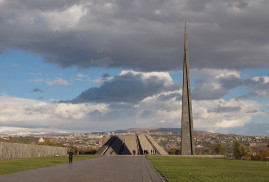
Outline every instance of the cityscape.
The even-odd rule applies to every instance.
[[[41,144],[45,142],[45,140],[52,142],[47,145],[54,145],[66,147],[74,147],[81,151],[92,148],[96,151],[109,140],[110,137],[116,135],[122,135],[135,134],[130,132],[123,133],[119,133],[115,132],[97,132],[92,134],[90,133],[85,134],[81,133],[63,136],[42,136],[20,135],[0,135],[0,141],[22,143],[28,143]],[[206,132],[198,131],[200,132],[195,132],[194,137],[196,153],[199,154],[206,154],[205,150],[210,149],[210,154],[214,154],[214,148],[216,144],[221,144],[226,147],[228,156],[232,156],[232,146],[235,140],[251,148],[253,152],[258,152],[262,148],[266,148],[269,143],[269,136],[248,136],[229,134],[222,134],[218,133]],[[181,142],[181,134],[172,133],[175,131],[171,129],[171,132],[154,132],[152,133],[145,129],[141,131],[148,131],[147,134],[151,135],[157,142],[167,150],[175,148],[180,148]]]

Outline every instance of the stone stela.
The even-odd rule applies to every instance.
[[[190,82],[189,63],[188,48],[187,39],[187,35],[186,20],[185,22],[184,43],[184,52],[183,73],[183,81],[182,102],[182,108],[181,129],[181,154],[184,155],[195,155],[194,145],[193,128],[193,117],[192,110],[191,93]]]

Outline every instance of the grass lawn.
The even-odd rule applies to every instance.
[[[66,156],[64,157],[44,157],[36,158],[18,159],[14,159],[10,160],[0,161],[0,175],[12,173],[22,171],[38,168],[51,166],[55,165],[68,163],[68,157]],[[83,160],[99,157],[101,156],[91,155],[82,155],[76,156],[76,154],[73,158],[73,162],[81,160]]]
[[[204,181],[209,182],[214,181],[223,181],[232,182],[243,181],[256,182],[269,181],[269,166],[268,162],[262,161],[249,161],[228,159],[208,158],[167,157],[168,156],[147,156],[154,166],[169,182],[184,181]]]

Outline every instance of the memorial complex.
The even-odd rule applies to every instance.
[[[168,155],[168,154],[150,135],[146,134],[128,134],[126,135],[115,135],[110,138],[97,152],[96,155]]]

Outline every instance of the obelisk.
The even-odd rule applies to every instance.
[[[181,154],[184,155],[194,155],[195,151],[194,148],[193,127],[193,118],[192,109],[190,80],[189,65],[188,47],[187,42],[187,37],[186,20],[185,22],[184,45],[184,52],[183,73],[183,80],[182,101],[182,108],[181,129]]]

